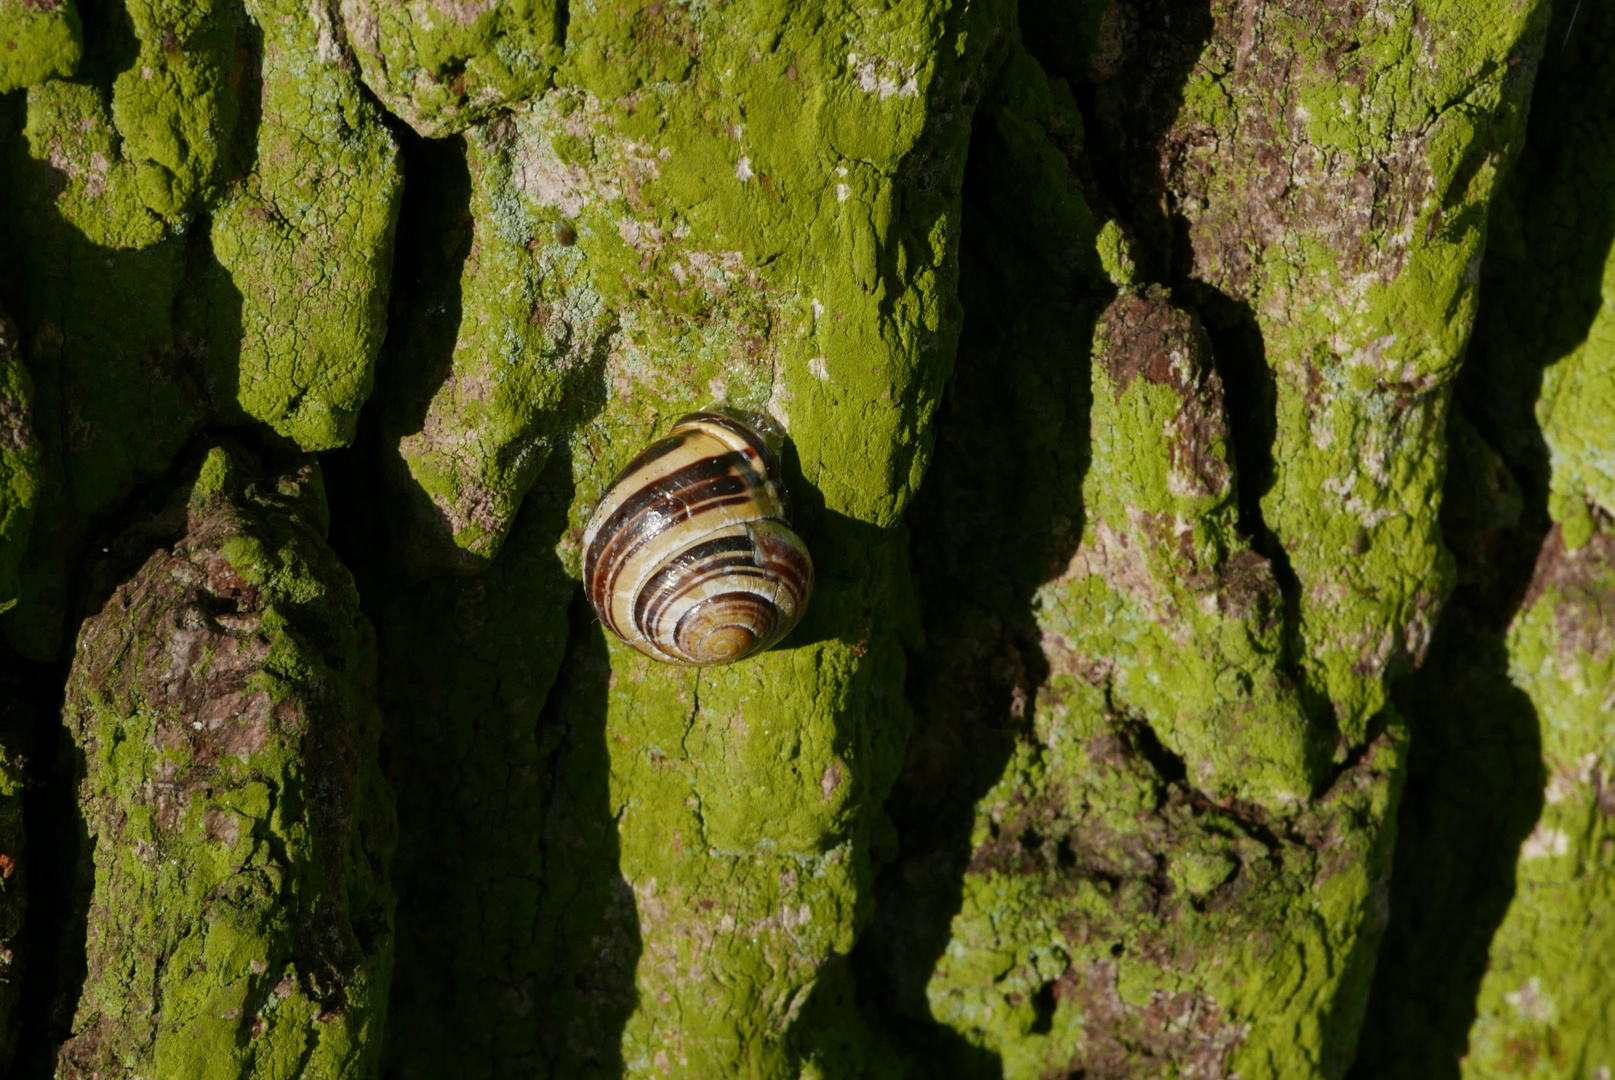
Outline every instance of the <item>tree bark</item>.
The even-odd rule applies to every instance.
[[[1615,988],[1581,958],[1607,941],[1610,651],[1615,445],[1611,14],[1538,0],[1154,0],[728,3],[0,0],[0,452],[0,1056],[24,1076],[1157,1076],[1606,1075]],[[715,404],[747,412],[784,435],[783,475],[818,575],[807,618],[779,648],[724,668],[661,666],[604,633],[578,591],[583,523],[616,472],[684,412]]]

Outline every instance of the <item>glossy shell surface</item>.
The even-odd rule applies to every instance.
[[[604,625],[626,643],[659,660],[678,664],[709,665],[728,663],[771,646],[797,624],[812,594],[813,566],[805,546],[789,524],[789,504],[773,454],[763,437],[745,423],[723,414],[702,412],[680,418],[669,435],[644,450],[613,480],[585,529],[583,577],[588,599]]]

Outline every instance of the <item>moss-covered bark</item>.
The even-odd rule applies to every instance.
[[[966,200],[966,332],[959,363],[959,408],[940,422],[942,449],[915,511],[930,650],[918,676],[919,726],[895,804],[904,854],[888,876],[867,958],[868,1002],[896,1001],[891,1022],[910,1051],[944,1068],[948,1028],[964,1037],[981,1075],[1039,1076],[1073,1071],[1339,1077],[1351,1062],[1387,901],[1392,826],[1408,736],[1399,718],[1380,707],[1399,650],[1416,655],[1448,585],[1436,516],[1445,403],[1468,331],[1492,178],[1516,148],[1530,83],[1507,60],[1529,62],[1544,27],[1540,11],[1500,4],[1437,36],[1425,23],[1457,14],[1399,8],[1359,22],[1330,7],[1220,6],[1169,24],[1164,6],[1113,11],[1086,27],[1053,8],[1027,20],[1053,30],[1008,64],[982,107]],[[1391,369],[1361,351],[1368,339],[1410,350]],[[1451,81],[1480,111],[1442,120]],[[1076,101],[1093,101],[1087,135]],[[1121,288],[1112,301],[1096,266]],[[1085,431],[1086,455],[1064,448]],[[1349,186],[1370,171],[1380,186]]]
[[[212,211],[211,250],[227,282],[215,275],[202,299],[209,352],[206,371],[216,406],[226,420],[255,419],[309,451],[331,449],[352,442],[360,409],[370,392],[384,329],[394,231],[402,181],[395,145],[337,42],[333,16],[320,5],[270,0],[244,5],[261,41],[261,108],[251,174]]]
[[[61,1049],[58,1076],[363,1076],[379,1054],[392,956],[392,901],[386,877],[393,834],[392,797],[378,770],[373,640],[347,573],[324,543],[327,507],[316,463],[263,473],[243,452],[211,450],[191,487],[167,513],[183,515],[182,538],[154,553],[81,629],[63,717],[84,759],[80,804],[94,844],[85,977],[70,1035]]]
[[[162,474],[205,416],[203,391],[177,348],[174,307],[186,271],[183,238],[162,238],[162,222],[138,199],[133,164],[120,157],[103,86],[53,80],[28,90],[24,126],[6,147],[11,234],[20,282],[14,306],[21,323],[22,353],[35,388],[34,433],[44,470],[16,605],[0,622],[15,648],[36,659],[59,654],[71,636],[72,572],[94,522],[115,511],[137,487]],[[111,62],[97,52],[85,65],[103,71]]]
[[[558,743],[541,758],[575,771],[573,785],[495,786],[483,829],[505,820],[534,832],[522,876],[541,885],[553,875],[548,824],[564,804],[581,835],[614,821],[614,841],[589,840],[576,887],[634,909],[604,920],[612,957],[638,958],[634,977],[611,973],[609,990],[578,992],[560,977],[571,963],[544,942],[561,926],[542,888],[443,897],[451,912],[471,904],[500,926],[537,928],[495,984],[529,988],[475,1021],[496,1062],[525,1054],[559,1067],[578,1051],[558,1046],[535,1000],[569,1015],[600,999],[628,1070],[789,1076],[830,1051],[796,1022],[824,966],[850,949],[867,910],[875,809],[896,768],[906,717],[901,697],[905,603],[898,520],[925,464],[928,419],[947,375],[958,318],[951,291],[960,173],[976,74],[1002,31],[1002,11],[981,5],[866,12],[836,5],[777,5],[708,13],[673,5],[635,13],[574,11],[567,27],[568,54],[543,99],[464,130],[469,235],[462,269],[422,311],[459,306],[452,343],[404,328],[404,369],[383,439],[401,499],[414,509],[397,564],[406,575],[474,570],[495,560],[546,461],[570,474],[562,512],[543,527],[565,570],[576,573],[578,528],[609,477],[678,414],[717,400],[770,414],[791,436],[787,469],[821,584],[795,647],[725,671],[673,671],[606,641],[591,620],[573,626],[566,677],[542,707]],[[500,607],[477,632],[475,652],[539,636],[558,665],[566,598],[549,589],[548,610]],[[535,713],[553,677],[537,666],[499,696]],[[437,847],[478,832],[423,813],[418,843]],[[484,595],[481,584],[441,588],[424,613]],[[508,767],[501,754],[482,748],[463,766],[479,777]],[[437,771],[419,747],[399,743],[400,768]],[[420,961],[442,971],[449,946],[423,939]],[[422,929],[446,924],[423,908]],[[450,668],[457,685],[478,669]]]
[[[6,147],[26,357],[39,397],[37,433],[47,464],[30,566],[4,630],[15,647],[35,658],[59,653],[69,635],[79,560],[91,536],[167,469],[203,424],[259,422],[308,449],[328,449],[351,440],[380,349],[400,182],[395,146],[334,40],[332,18],[316,5],[132,3],[93,8],[88,44],[76,81],[42,80],[28,89],[22,133]]]
[[[51,0],[41,3],[30,0],[5,0],[0,5],[0,93],[8,93],[43,81],[49,78],[72,76],[82,55],[82,29],[72,0]]]
[[[1615,203],[1608,195],[1615,178],[1615,73],[1608,61],[1615,21],[1608,9],[1573,10],[1556,10],[1520,168],[1500,205],[1484,268],[1482,313],[1448,437],[1454,452],[1443,525],[1459,559],[1460,587],[1429,666],[1402,688],[1416,743],[1387,947],[1406,959],[1380,976],[1365,1038],[1365,1074],[1375,1076],[1598,1076],[1615,1068],[1611,1010],[1615,1001],[1605,965],[1589,960],[1610,950],[1611,828],[1608,697],[1615,684],[1610,662],[1612,412]]]
[[[399,5],[379,0],[340,0],[340,11],[348,39],[366,82],[389,111],[423,134],[442,137],[537,97],[548,86],[563,52],[570,5],[556,0],[519,0],[494,4],[466,4],[451,0]],[[660,12],[645,12],[648,22]]]
[[[1390,895],[1397,906],[1364,1060],[1413,1075],[1469,1035],[1471,1072],[1597,1070],[1606,985],[1568,960],[1604,932],[1602,703],[1608,695],[1609,367],[1602,212],[1609,15],[1560,12],[1552,94],[1578,135],[1543,127],[1483,265],[1494,192],[1522,141],[1548,0],[1260,3],[1174,0],[623,3],[299,0],[0,2],[0,271],[0,479],[0,630],[33,661],[74,662],[64,719],[84,758],[85,881],[48,864],[36,895],[93,899],[88,914],[31,922],[41,989],[77,1002],[72,1020],[41,1004],[27,1060],[58,1060],[60,1074],[508,1076],[1341,1076],[1353,1058]],[[752,411],[785,435],[784,468],[820,591],[785,647],[720,670],[662,667],[608,638],[576,595],[581,524],[614,472],[682,412],[717,403]],[[1427,765],[1458,729],[1440,701],[1457,699],[1513,742],[1466,758],[1513,784],[1496,813],[1487,916],[1449,924],[1479,966],[1455,978],[1423,943],[1416,912],[1432,896],[1430,806],[1470,807],[1459,775]],[[1484,314],[1475,371],[1500,373],[1515,411],[1489,414],[1479,374],[1448,419],[1485,264],[1530,317]],[[392,827],[377,755],[400,792],[396,947],[386,864]],[[1395,1002],[1435,997],[1464,998],[1432,1039]],[[1389,886],[1398,802],[1411,759],[1414,795],[1398,890]],[[31,800],[36,836],[67,837],[69,800]],[[1565,270],[1585,341],[1552,320]],[[0,783],[0,849],[15,835],[15,793]],[[1386,679],[1433,659],[1391,704]],[[0,881],[0,938],[21,925]],[[1458,620],[1430,639],[1456,579]],[[1552,350],[1515,356],[1550,322]]]

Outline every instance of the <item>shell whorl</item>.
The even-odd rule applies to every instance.
[[[584,534],[583,582],[588,599],[604,625],[625,642],[656,659],[679,664],[708,665],[728,663],[772,645],[794,627],[804,611],[812,589],[813,567],[805,546],[789,524],[789,504],[772,451],[758,432],[722,413],[697,412],[680,418],[669,435],[646,448],[616,477],[592,515]]]

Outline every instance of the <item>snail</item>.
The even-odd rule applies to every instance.
[[[813,564],[802,540],[790,527],[789,503],[772,449],[752,426],[719,412],[694,412],[679,419],[668,436],[647,447],[616,476],[592,514],[584,534],[583,581],[586,595],[602,623],[627,644],[660,661],[701,666],[729,663],[771,646],[795,626],[807,606],[813,583]]]

